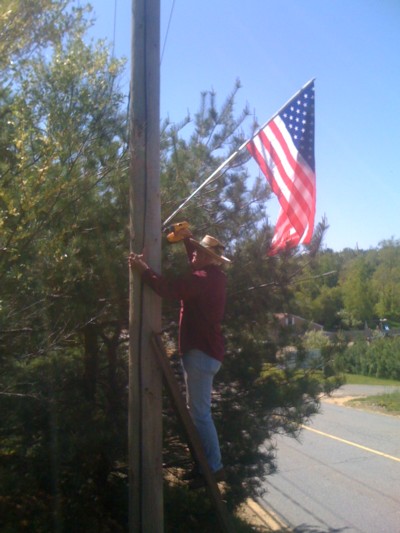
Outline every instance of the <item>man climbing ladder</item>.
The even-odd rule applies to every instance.
[[[183,240],[191,268],[188,274],[175,280],[169,279],[155,272],[145,261],[143,255],[131,253],[129,257],[130,268],[141,274],[141,279],[162,298],[181,300],[179,327],[179,351],[181,355],[186,387],[186,399],[189,410],[203,446],[207,461],[216,481],[225,480],[225,472],[222,464],[219,441],[211,411],[211,397],[214,377],[220,368],[224,357],[225,347],[221,327],[224,314],[226,294],[226,277],[222,267],[230,262],[223,254],[224,246],[215,238],[207,235],[199,242],[193,238],[189,228],[176,225],[173,242]],[[190,481],[189,488],[196,489],[205,485],[205,479],[196,464],[193,469],[184,477]]]

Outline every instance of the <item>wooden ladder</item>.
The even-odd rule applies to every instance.
[[[170,398],[179,420],[183,427],[189,448],[194,459],[200,466],[206,482],[206,486],[209,496],[215,507],[221,530],[225,533],[233,533],[234,529],[231,520],[221,496],[221,493],[209,467],[197,430],[192,420],[183,398],[163,345],[159,335],[153,333],[151,339],[155,357],[162,371],[165,385]]]

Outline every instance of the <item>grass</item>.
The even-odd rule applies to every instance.
[[[345,376],[346,380],[346,384],[350,384],[373,385],[379,385],[396,386],[400,386],[400,381],[396,380],[377,378],[373,377],[346,373]]]
[[[371,409],[375,411],[381,412],[393,415],[400,416],[400,392],[395,392],[393,393],[371,396],[363,398],[359,398],[347,401],[347,405],[359,408]]]
[[[400,381],[376,378],[368,376],[346,374],[346,383],[349,384],[376,385],[395,386],[399,386],[399,390],[391,393],[369,396],[365,398],[358,398],[347,402],[348,405],[360,408],[372,409],[376,411],[382,412],[393,415],[400,416]]]

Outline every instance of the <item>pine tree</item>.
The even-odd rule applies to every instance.
[[[43,13],[40,37],[35,30],[35,7],[22,2],[3,3],[0,21],[10,21],[7,9],[12,5],[13,27],[24,20],[26,31],[15,33],[8,57],[16,62],[8,71],[13,81],[0,87],[0,114],[7,120],[0,137],[1,196],[0,279],[3,285],[0,306],[0,337],[2,374],[0,382],[0,415],[3,422],[0,449],[0,495],[1,519],[9,530],[26,523],[39,530],[124,531],[127,518],[126,424],[127,354],[126,336],[128,287],[127,256],[127,180],[125,102],[116,85],[122,64],[110,58],[106,48],[84,44],[87,21],[82,11],[67,11],[68,3],[41,1]],[[294,283],[318,248],[311,248],[306,258],[292,251],[270,259],[265,254],[272,231],[267,216],[269,189],[266,181],[250,175],[246,165],[248,157],[244,152],[225,173],[201,192],[179,216],[188,220],[196,237],[211,233],[226,244],[226,254],[234,261],[228,271],[228,301],[225,326],[227,357],[216,383],[215,414],[230,482],[227,497],[232,508],[259,489],[263,477],[275,467],[272,435],[283,430],[296,435],[302,422],[318,410],[318,397],[329,379],[319,371],[276,364],[279,346],[295,342],[302,348],[296,336],[278,329],[275,314],[292,309],[296,302]],[[176,125],[165,121],[162,127],[161,175],[163,220],[255,130],[247,110],[235,115],[235,97],[240,87],[239,81],[219,107],[216,94],[207,90],[201,95],[199,111]],[[187,452],[167,402],[165,412],[166,462],[187,461]],[[185,255],[180,245],[172,246],[163,241],[163,272],[171,276],[185,268]],[[176,349],[177,305],[165,304],[163,309],[165,338],[172,353]]]

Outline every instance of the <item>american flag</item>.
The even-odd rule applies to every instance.
[[[283,249],[291,248],[301,244],[309,244],[313,233],[316,203],[315,165],[314,150],[314,80],[310,80],[249,142],[247,148],[256,161],[265,175],[273,191],[277,196],[281,207],[276,224],[274,234],[268,255],[274,255]]]

